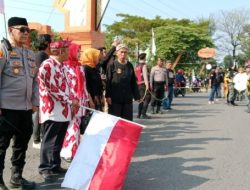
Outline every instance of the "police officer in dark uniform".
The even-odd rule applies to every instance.
[[[37,67],[35,61],[34,53],[30,50],[26,48],[25,49],[29,35],[29,31],[28,24],[25,18],[13,17],[8,20],[8,27],[10,39],[10,44],[6,43],[2,43],[0,47],[0,113],[2,122],[0,125],[0,190],[5,190],[9,189],[5,185],[3,179],[4,162],[7,149],[9,146],[11,139],[13,139],[11,163],[12,163],[10,184],[11,188],[33,189],[35,186],[35,182],[30,182],[23,178],[22,175],[25,162],[26,151],[28,147],[28,143],[32,134],[32,110],[37,111],[39,103],[38,98],[38,86],[36,80]]]
[[[127,59],[128,50],[127,45],[121,44],[116,47],[117,56],[117,60],[112,63],[113,64],[108,65],[107,72],[107,77],[106,92],[105,96],[110,109],[109,108],[109,113],[116,116],[121,117],[128,120],[133,120],[133,98],[137,100],[141,99],[139,93],[133,66]]]

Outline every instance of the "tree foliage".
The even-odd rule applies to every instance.
[[[250,24],[246,25],[245,24],[244,30],[244,34],[241,38],[241,49],[244,54],[244,56],[245,60],[249,60],[250,58]]]
[[[237,57],[237,54],[239,54],[241,49],[240,48],[244,40],[246,35],[245,36],[246,33],[244,29],[248,23],[250,18],[249,13],[249,11],[244,9],[238,9],[240,10],[234,9],[236,10],[228,11],[221,11],[215,16],[214,17],[214,22],[216,26],[217,34],[217,47],[221,50],[232,56],[233,61],[236,61]]]
[[[118,14],[117,16],[122,18],[121,21],[115,23],[111,25],[107,26],[106,39],[106,46],[109,47],[112,42],[113,38],[118,35],[122,35],[124,38],[124,42],[129,46],[130,52],[130,57],[135,59],[137,55],[138,47],[142,50],[147,50],[145,49],[150,48],[152,36],[152,27],[154,30],[156,39],[157,55],[163,57],[172,61],[174,61],[176,57],[180,51],[184,51],[184,55],[181,61],[184,62],[194,62],[198,60],[197,54],[198,48],[209,47],[214,47],[211,36],[212,36],[213,31],[210,25],[210,20],[201,20],[197,22],[192,21],[188,19],[176,20],[178,19],[163,19],[157,15],[154,19],[149,19],[142,17],[137,16],[133,16],[126,14]]]
[[[172,61],[174,61],[177,56],[179,52],[184,51],[184,53],[181,59],[181,62],[192,63],[194,63],[200,59],[197,57],[197,53],[199,49],[206,47],[212,47],[214,46],[212,42],[211,38],[203,28],[200,28],[196,26],[186,26],[174,25],[172,26],[165,26],[156,28],[156,29],[157,53],[158,55]]]
[[[38,47],[39,43],[38,38],[39,38],[39,34],[37,30],[32,30],[30,33],[30,48],[34,51],[38,51]],[[61,37],[59,32],[53,31],[52,32],[52,41],[55,41],[62,40],[62,37]]]
[[[30,46],[33,51],[37,51],[38,36],[38,31],[36,30],[32,30],[30,33]]]

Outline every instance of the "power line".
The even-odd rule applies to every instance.
[[[47,19],[46,24],[48,24],[48,22],[49,22],[51,17],[54,12],[55,8],[54,10],[54,7],[52,7],[52,10],[51,10]]]
[[[182,11],[179,10],[172,6],[168,4],[167,4],[161,0],[158,0],[159,2],[168,8],[178,13],[184,14],[183,15],[188,17],[187,14]]]
[[[137,9],[138,10],[141,12],[142,12],[147,15],[149,13],[145,11],[137,6],[132,5],[134,6],[132,6],[128,4],[124,3],[126,2],[128,1],[126,1],[124,2],[120,2],[122,3],[128,7]]]
[[[49,14],[50,12],[43,11],[35,9],[31,9],[23,8],[12,6],[8,6],[8,8],[18,9],[20,11],[29,11],[43,13]],[[62,14],[56,13],[54,14],[60,15]]]
[[[109,4],[109,9],[112,10],[117,13],[118,12],[119,12],[121,11],[115,8],[110,5]]]
[[[173,17],[167,13],[164,11],[163,11],[157,7],[154,6],[150,4],[144,0],[142,0],[143,2],[151,8],[155,8],[154,9],[159,11],[163,13],[164,14],[169,15],[167,16]]]
[[[40,6],[45,7],[51,7],[51,6],[44,4],[36,3],[32,3],[25,1],[21,0],[15,1],[17,0],[10,0],[13,1],[15,4],[18,3],[26,4],[31,5],[38,6],[42,7]]]

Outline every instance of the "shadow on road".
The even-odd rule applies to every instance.
[[[201,137],[199,139],[199,134],[217,130],[215,129],[203,130],[199,125],[196,119],[211,118],[217,114],[223,112],[223,109],[219,108],[213,108],[206,105],[207,101],[203,100],[208,98],[204,96],[199,97],[195,96],[187,98],[194,98],[203,99],[196,102],[189,103],[185,101],[176,103],[173,110],[161,115],[152,116],[153,118],[149,120],[138,120],[136,121],[147,126],[143,131],[137,149],[130,166],[123,190],[187,190],[198,186],[210,180],[197,175],[192,174],[199,171],[205,171],[215,169],[209,166],[209,162],[216,158],[204,157],[197,157],[199,151],[203,151],[205,146],[213,141],[227,141],[232,140],[231,138]],[[182,156],[178,157],[178,153],[186,152],[186,157]],[[197,153],[193,154],[188,153],[192,151]],[[192,162],[192,166],[188,166],[190,162]]]
[[[133,162],[131,164],[123,190],[139,190],[143,189],[150,190],[162,190],[162,188],[169,190],[187,190],[200,185],[208,180],[208,179],[193,175],[189,175],[184,171],[200,171],[214,169],[208,166],[199,164],[191,167],[183,167],[188,162],[207,162],[212,160],[215,158],[207,158],[207,157],[186,159],[179,157],[172,157],[170,155],[184,151],[197,151],[204,150],[201,145],[209,143],[212,141],[218,141],[233,140],[229,138],[182,138],[184,133],[201,133],[205,130],[198,130],[193,122],[171,122],[164,126],[161,124],[154,128],[149,128],[145,129],[141,137],[139,145],[135,154]]]

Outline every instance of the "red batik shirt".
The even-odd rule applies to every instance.
[[[62,63],[58,62],[57,60],[52,57],[48,58],[50,59],[45,60],[42,64],[39,69],[38,77],[39,87],[40,105],[39,109],[40,113],[40,123],[44,123],[45,121],[50,120],[59,122],[63,122],[71,120],[71,110],[70,105],[72,104],[72,100],[70,97],[70,89],[67,80],[65,71]]]

